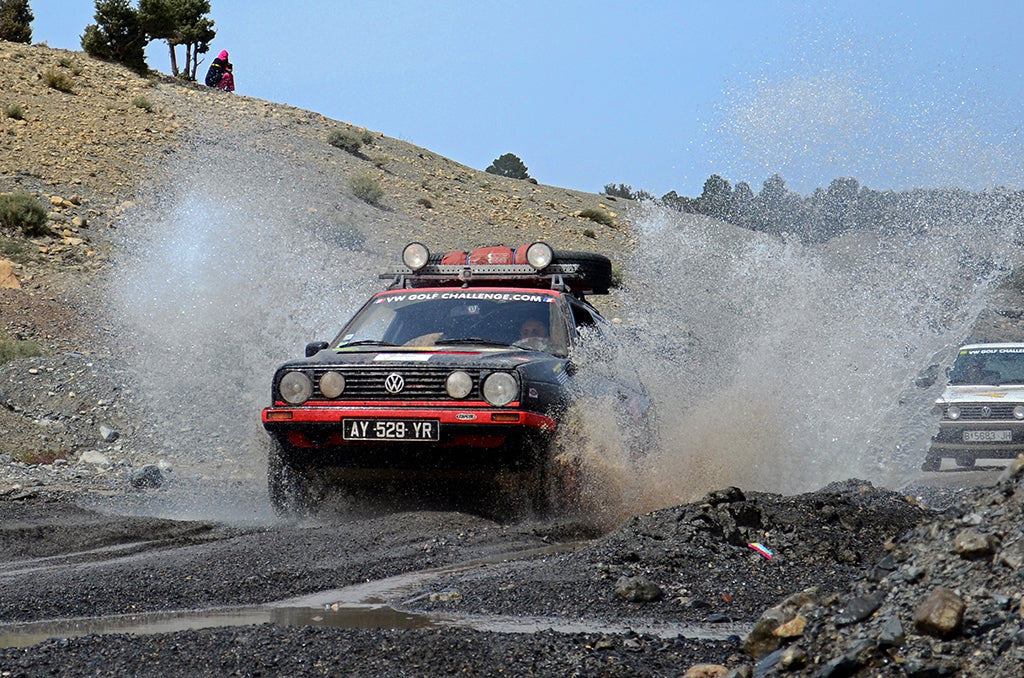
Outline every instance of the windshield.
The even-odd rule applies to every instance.
[[[480,345],[513,346],[544,351],[560,356],[568,355],[567,328],[559,312],[558,297],[550,293],[527,291],[478,291],[460,289],[436,291],[406,291],[382,294],[376,297],[352,319],[332,345],[336,347],[372,344],[414,347],[454,346],[471,344]]]
[[[963,349],[957,357],[950,375],[950,385],[964,385],[975,384],[979,385],[1024,384],[1024,347],[1012,347],[996,348],[989,347],[973,349]]]

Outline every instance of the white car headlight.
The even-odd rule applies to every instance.
[[[1016,405],[1013,410],[1013,416],[1019,420],[1024,419],[1024,405]]]
[[[504,372],[497,372],[489,375],[484,379],[482,389],[484,398],[489,404],[500,407],[508,404],[516,399],[518,395],[518,384],[515,378],[511,374]]]
[[[946,415],[949,419],[954,420],[959,419],[961,412],[960,408],[956,405],[950,405],[946,411]]]
[[[292,371],[284,375],[280,381],[279,388],[282,397],[288,404],[297,405],[304,403],[311,397],[313,390],[313,385],[312,381],[305,373],[297,371]]]
[[[446,381],[446,391],[452,398],[461,399],[466,397],[471,393],[473,386],[472,378],[466,372],[460,371],[455,371],[450,374]]]

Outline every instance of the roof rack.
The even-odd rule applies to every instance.
[[[412,288],[440,284],[438,283],[457,284],[463,287],[491,283],[508,283],[517,286],[539,288],[548,288],[561,291],[581,293],[585,291],[567,282],[577,274],[579,267],[576,263],[566,264],[552,263],[541,272],[526,264],[494,265],[490,264],[454,265],[429,264],[417,271],[404,267],[379,275],[379,279],[392,279],[389,289]]]

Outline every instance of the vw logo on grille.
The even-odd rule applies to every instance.
[[[991,417],[992,413],[992,407],[986,405],[981,408],[981,413],[983,417],[987,418]]]
[[[399,373],[391,373],[386,378],[384,384],[386,391],[392,394],[399,394],[404,388],[404,379]]]

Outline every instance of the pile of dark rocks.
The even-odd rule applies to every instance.
[[[1024,455],[1009,465],[995,486],[972,490],[962,501],[925,521],[886,545],[887,552],[867,573],[840,592],[828,594],[818,587],[801,591],[765,612],[745,642],[745,650],[757,660],[755,676],[812,676],[819,678],[853,676],[930,678],[944,676],[1024,676],[1024,580]]]

